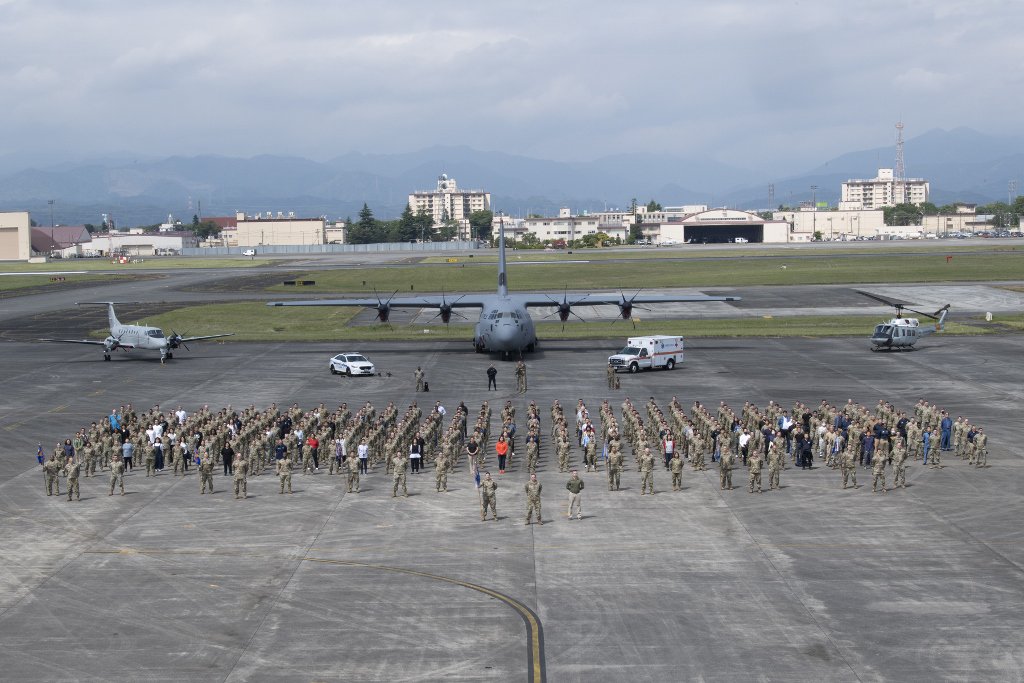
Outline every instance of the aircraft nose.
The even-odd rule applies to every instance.
[[[504,349],[514,350],[512,348],[517,332],[516,326],[512,325],[500,325],[495,330],[495,346]]]

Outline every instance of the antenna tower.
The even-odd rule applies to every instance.
[[[897,131],[894,188],[893,204],[907,203],[908,199],[906,195],[906,183],[904,157],[903,124],[901,120],[895,125]]]

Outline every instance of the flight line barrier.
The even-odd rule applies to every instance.
[[[228,247],[196,247],[182,248],[180,252],[182,256],[242,256],[245,251],[255,248],[256,256],[277,255],[312,254],[403,252],[455,252],[485,248],[478,241],[449,241],[443,242],[411,243],[407,242],[362,244],[290,245],[267,245]]]

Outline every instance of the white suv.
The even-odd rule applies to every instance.
[[[351,353],[341,353],[331,358],[330,363],[330,370],[331,374],[343,374],[348,376],[359,375],[372,375],[376,374],[375,366],[361,354],[353,352]]]

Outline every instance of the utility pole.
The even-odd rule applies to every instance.
[[[816,215],[817,211],[816,196],[816,192],[818,188],[818,185],[814,184],[811,185],[812,195],[812,239],[817,232],[816,227]]]
[[[51,231],[51,243],[55,242],[54,237],[54,224],[53,209],[55,200],[51,199],[48,202],[50,215]]]

